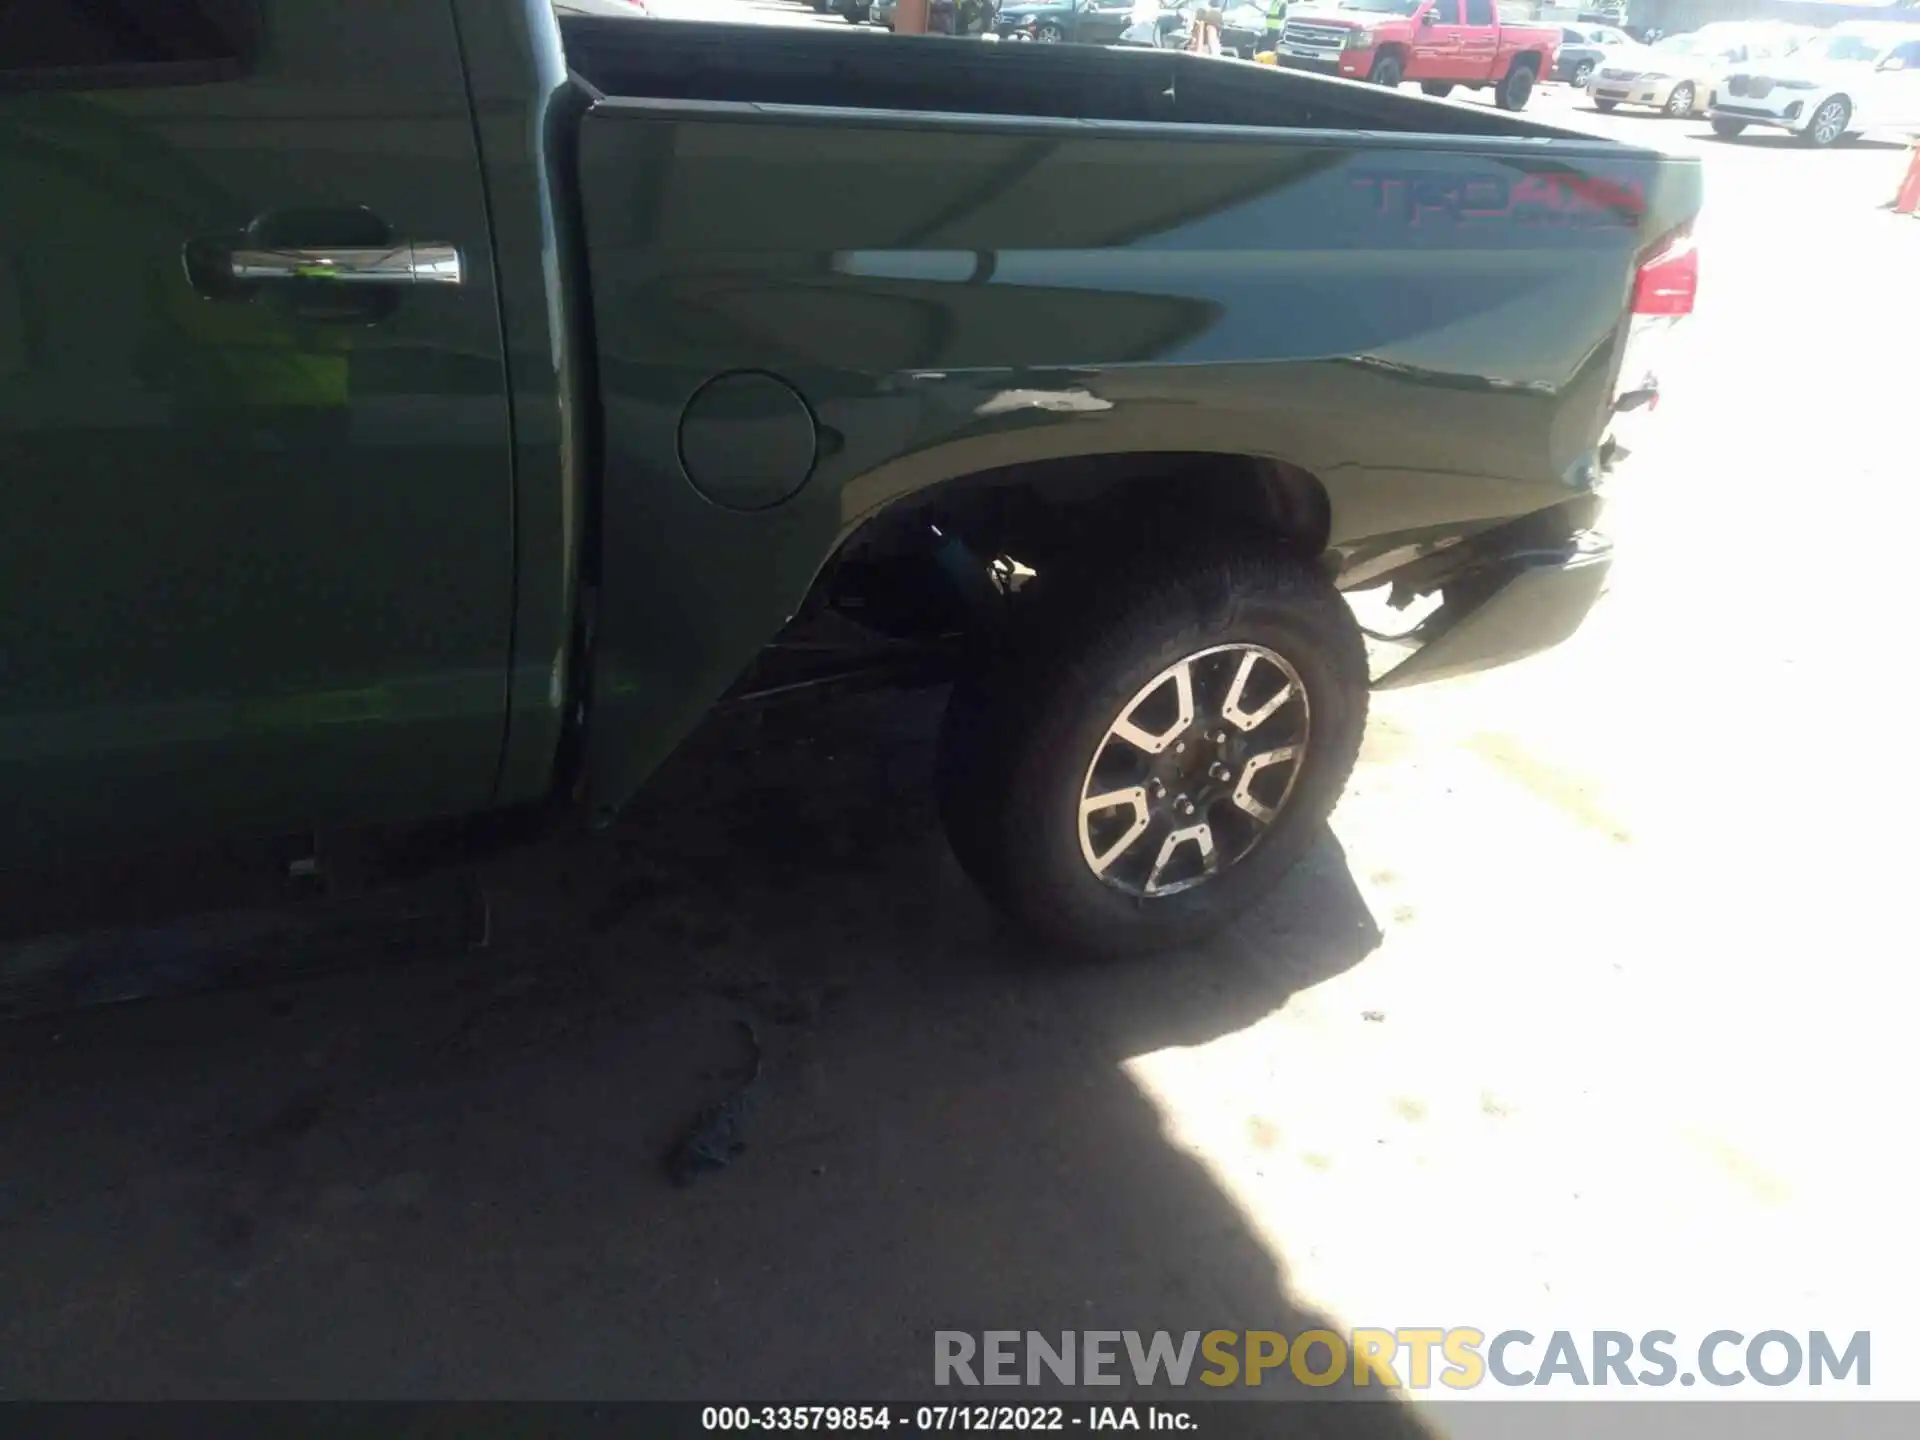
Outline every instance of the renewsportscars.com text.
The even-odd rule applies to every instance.
[[[1826,1331],[1714,1331],[1687,1341],[1668,1331],[1534,1332],[1456,1327],[1301,1331],[1293,1336],[1274,1331],[1148,1332],[936,1331],[934,1351],[934,1382],[940,1386],[1104,1385],[1233,1387],[1289,1384],[1467,1391],[1486,1385],[1550,1388],[1841,1385],[1864,1389],[1871,1386],[1871,1337],[1865,1330],[1832,1337]]]

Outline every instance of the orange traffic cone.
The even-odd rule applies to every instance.
[[[1896,214],[1914,215],[1920,208],[1920,135],[1910,139],[1910,159],[1905,177],[1896,194],[1891,207]]]

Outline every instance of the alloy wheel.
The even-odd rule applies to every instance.
[[[1813,117],[1812,126],[1816,142],[1821,145],[1829,145],[1838,140],[1844,129],[1847,118],[1847,108],[1844,101],[1836,97],[1823,104]]]
[[[1103,883],[1140,898],[1157,898],[1193,888],[1232,867],[1254,849],[1283,812],[1310,744],[1310,708],[1305,686],[1289,661],[1264,646],[1238,642],[1202,650],[1171,664],[1133,694],[1097,744],[1080,789],[1078,829],[1083,861]]]

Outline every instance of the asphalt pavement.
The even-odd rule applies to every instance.
[[[1065,966],[1010,934],[959,877],[924,798],[936,697],[712,727],[611,842],[523,857],[490,872],[492,944],[472,954],[445,947],[317,977],[10,1022],[0,1037],[0,1397],[874,1397],[927,1391],[934,1329],[1300,1329],[1306,1324],[1873,1329],[1876,1395],[1920,1396],[1908,1234],[1913,940],[1903,939],[1913,775],[1897,622],[1914,516],[1914,341],[1920,333],[1920,223],[1883,214],[1905,156],[1885,143],[1814,153],[1767,139],[1715,142],[1702,123],[1591,113],[1549,89],[1540,113],[1701,153],[1709,170],[1700,305],[1669,368],[1661,434],[1613,510],[1622,557],[1600,610],[1565,648],[1502,673],[1382,697],[1332,836],[1261,912],[1208,951],[1113,967]],[[760,1051],[732,1165],[676,1187],[659,1161],[692,1116],[748,1075]]]

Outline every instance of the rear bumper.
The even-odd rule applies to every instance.
[[[1578,629],[1602,593],[1612,562],[1612,543],[1595,531],[1582,531],[1554,547],[1512,553],[1447,586],[1448,600],[1421,629],[1434,631],[1413,654],[1374,681],[1375,689],[1390,689],[1458,676],[1507,664],[1561,644]],[[1454,599],[1456,586],[1467,592]]]

